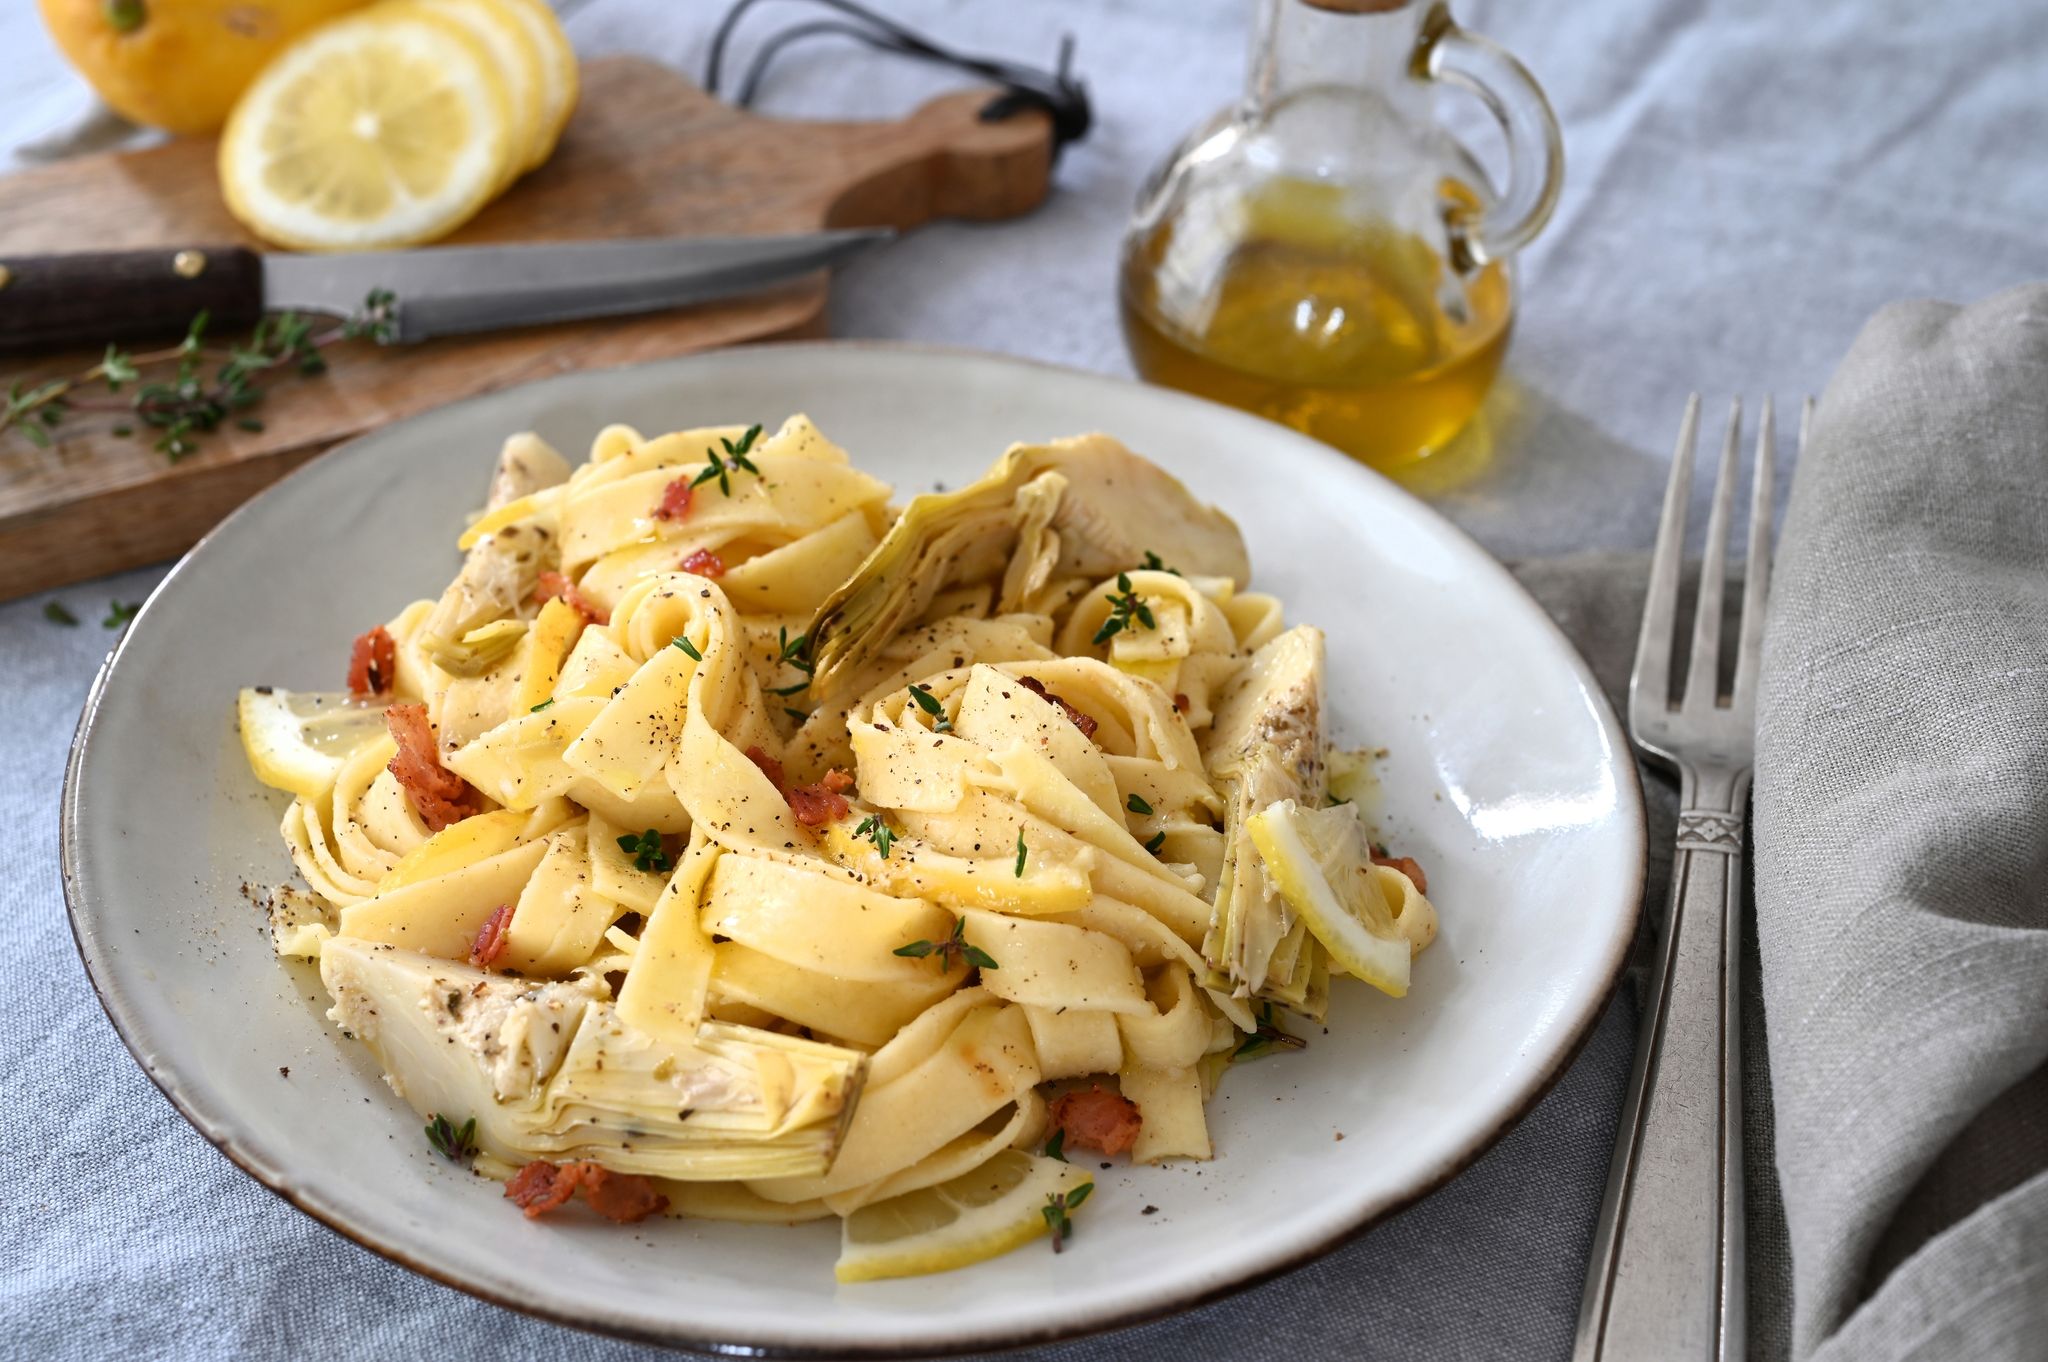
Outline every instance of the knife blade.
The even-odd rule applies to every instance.
[[[263,254],[237,246],[0,258],[0,351],[35,350],[182,334],[197,313],[207,311],[214,332],[251,325],[264,313],[291,309],[343,317],[361,308],[373,289],[394,294],[395,339],[406,344],[436,336],[666,309],[750,292],[836,264],[895,234],[888,229],[850,229],[770,236],[626,239],[611,241],[450,247],[340,255]]]

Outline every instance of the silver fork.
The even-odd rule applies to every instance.
[[[1731,410],[1709,517],[1683,697],[1674,705],[1670,696],[1686,518],[1701,405],[1697,394],[1687,404],[1667,488],[1630,689],[1629,724],[1638,748],[1680,774],[1680,800],[1670,911],[1655,949],[1637,1049],[1582,1297],[1573,1362],[1737,1362],[1744,1354],[1744,1259],[1740,1049],[1740,883],[1753,748],[1755,698],[1769,573],[1774,414],[1768,398],[1761,413],[1732,695],[1720,695],[1719,680],[1728,532],[1739,451],[1740,403]],[[1811,402],[1800,422],[1803,449]]]

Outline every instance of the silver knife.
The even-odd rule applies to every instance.
[[[393,252],[325,255],[267,254],[235,246],[96,253],[0,256],[0,352],[43,350],[181,335],[202,310],[214,335],[252,325],[266,312],[295,311],[346,317],[360,312],[373,292],[388,293],[395,340],[410,343],[436,336],[665,309],[751,292],[833,265],[895,234],[887,229],[855,229],[777,236],[624,239],[612,241],[428,248]]]

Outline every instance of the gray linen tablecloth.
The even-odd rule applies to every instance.
[[[1647,546],[1676,413],[1686,392],[1816,392],[1869,313],[1900,295],[1974,298],[2048,270],[2039,220],[2048,199],[2048,162],[2037,155],[2048,13],[2025,3],[1972,5],[1591,0],[1564,8],[1475,0],[1459,16],[1519,52],[1553,95],[1569,142],[1568,186],[1556,222],[1524,262],[1525,305],[1506,377],[1485,413],[1495,457],[1480,480],[1438,494],[1438,504],[1498,554],[1518,558]],[[139,600],[160,573],[152,569],[58,593],[86,622],[64,630],[41,619],[42,596],[0,607],[0,1046],[5,1142],[19,1170],[0,1193],[0,1335],[9,1354],[60,1357],[656,1356],[508,1314],[394,1269],[276,1201],[192,1134],[131,1063],[99,1012],[70,947],[55,864],[55,806],[68,734],[109,635],[97,626],[108,599]],[[1061,161],[1058,195],[1030,220],[986,227],[936,226],[853,265],[836,291],[836,332],[957,343],[1126,373],[1110,292],[1114,245],[1139,178],[1183,131],[1233,95],[1242,76],[1247,0],[1086,0],[1029,7],[949,0],[882,0],[890,12],[961,47],[1048,60],[1059,32],[1073,30],[1098,108],[1096,132]],[[1441,1193],[1311,1268],[1174,1322],[1028,1355],[1046,1362],[1218,1355],[1259,1359],[1563,1357],[1633,1034],[1626,1001],[1605,1019],[1560,1085],[1499,1147]],[[763,92],[767,110],[793,115],[892,115],[952,83],[943,73],[828,46],[789,56]],[[25,3],[0,11],[0,150],[69,124],[85,106]],[[1532,565],[1525,574],[1612,680],[1625,668],[1640,571],[1595,559]],[[590,0],[569,21],[586,55],[630,49],[696,72],[718,6],[695,0]],[[1757,1178],[1750,1210],[1760,1239],[1756,1357],[1784,1356],[1784,1260],[1769,1178]]]

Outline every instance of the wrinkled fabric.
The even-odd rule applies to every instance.
[[[2048,1330],[2048,784],[2048,286],[2027,286],[1967,307],[1915,302],[1884,309],[1863,332],[1825,392],[1783,529],[1760,694],[1755,792],[1759,923],[1783,1199],[1794,1268],[1795,1355],[1829,1359],[2039,1358]]]

